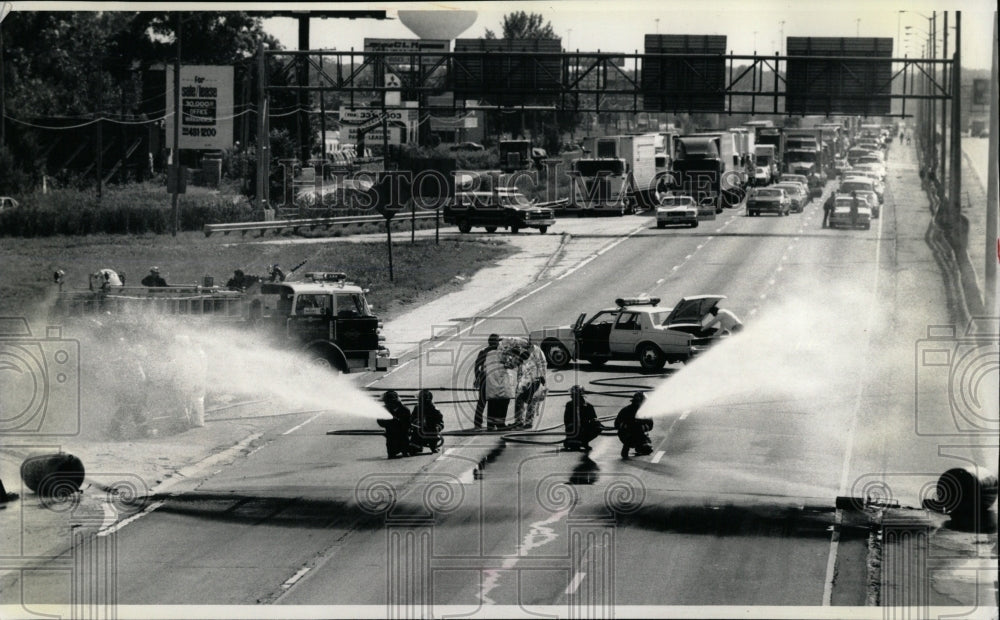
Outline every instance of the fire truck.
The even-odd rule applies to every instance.
[[[343,373],[367,370],[387,370],[399,362],[384,345],[385,338],[380,334],[382,323],[372,310],[365,296],[367,290],[348,280],[346,274],[338,272],[308,272],[302,281],[253,282],[245,291],[228,290],[205,282],[206,286],[118,287],[102,290],[60,292],[55,303],[55,312],[64,316],[93,316],[130,313],[138,315],[184,316],[186,320],[201,320],[248,326],[273,345],[302,351],[310,362]]]

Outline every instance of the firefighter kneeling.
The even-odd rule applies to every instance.
[[[391,459],[400,456],[406,456],[415,453],[410,443],[411,414],[408,408],[400,402],[398,394],[393,389],[384,393],[382,398],[385,409],[392,415],[392,419],[377,419],[378,425],[384,428],[385,432],[387,456]]]
[[[414,409],[411,424],[411,449],[419,453],[425,447],[430,448],[432,453],[437,453],[444,441],[440,434],[444,427],[443,416],[434,404],[432,392],[428,389],[421,389],[417,396],[417,403]]]
[[[420,454],[424,447],[430,448],[433,453],[437,453],[444,441],[440,434],[444,427],[442,414],[433,403],[433,396],[430,390],[422,389],[418,394],[418,401],[412,413],[400,400],[397,392],[393,390],[386,391],[382,398],[385,409],[392,415],[392,419],[378,419],[377,423],[385,429],[387,457],[391,459],[400,456],[409,456]]]
[[[588,451],[592,448],[588,443],[601,434],[603,427],[598,419],[594,407],[585,398],[585,390],[579,385],[570,388],[570,401],[566,403],[564,414],[565,438],[563,444],[565,450],[581,450]]]
[[[651,441],[648,433],[653,427],[653,420],[645,418],[637,418],[637,412],[646,399],[642,392],[636,392],[632,397],[630,404],[621,409],[616,418],[614,425],[618,432],[618,436],[622,443],[621,458],[628,458],[629,450],[634,448],[636,456],[644,456],[652,453]]]

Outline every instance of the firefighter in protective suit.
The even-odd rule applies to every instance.
[[[444,426],[443,415],[433,403],[433,395],[430,389],[421,389],[417,396],[417,403],[414,409],[411,424],[411,446],[418,452],[422,452],[423,447],[429,447],[433,453],[437,453],[439,448],[444,443],[440,434]]]
[[[387,457],[391,459],[401,456],[407,456],[411,454],[410,438],[411,414],[408,408],[402,404],[397,393],[393,390],[389,390],[384,393],[382,398],[385,409],[393,416],[388,419],[378,419],[377,423],[385,429]]]
[[[621,409],[616,418],[614,424],[622,444],[621,457],[627,458],[631,448],[635,451],[636,456],[651,455],[652,451],[651,441],[647,432],[653,428],[653,420],[644,418],[638,418],[637,414],[645,399],[645,395],[641,392],[637,392],[632,396],[630,404]]]
[[[597,417],[595,409],[585,398],[585,391],[581,386],[575,385],[570,390],[570,401],[566,402],[564,414],[565,436],[563,444],[566,450],[581,450],[588,451],[592,448],[588,443],[601,434],[603,427]]]

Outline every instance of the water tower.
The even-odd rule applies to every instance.
[[[451,42],[467,29],[473,25],[478,15],[477,11],[465,10],[398,10],[397,16],[401,23],[409,29],[421,39],[434,40],[447,40],[451,49]],[[422,125],[424,132],[428,131],[433,123]],[[422,144],[426,137],[425,133],[421,139]]]
[[[415,34],[422,39],[453,40],[472,25],[476,20],[478,14],[477,11],[462,10],[401,10],[396,13],[400,21]]]

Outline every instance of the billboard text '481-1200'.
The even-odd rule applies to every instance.
[[[180,69],[181,116],[180,149],[228,149],[233,145],[234,71],[232,66],[185,65]],[[167,112],[170,116],[174,111],[175,99],[173,91],[173,68],[168,66],[166,71],[167,101]],[[166,131],[167,147],[173,149],[173,131]]]

